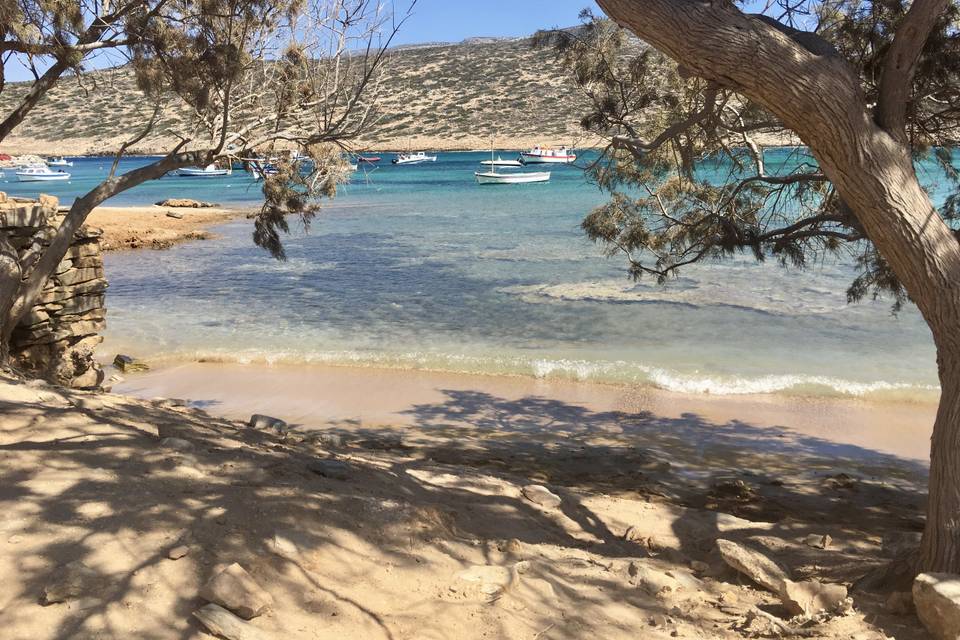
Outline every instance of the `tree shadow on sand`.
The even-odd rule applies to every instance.
[[[712,600],[681,606],[638,588],[632,574],[644,562],[710,560],[716,536],[745,540],[758,533],[792,539],[813,531],[856,542],[891,527],[909,528],[917,517],[925,471],[921,465],[879,453],[743,423],[711,424],[694,415],[671,419],[648,414],[601,412],[535,396],[513,401],[478,392],[448,391],[443,403],[410,407],[411,428],[367,430],[348,423],[317,433],[283,435],[255,431],[196,410],[106,396],[38,390],[35,400],[0,401],[0,502],[5,514],[0,565],[10,580],[0,611],[0,624],[32,638],[196,638],[200,630],[189,614],[201,605],[196,591],[223,563],[240,562],[275,595],[277,612],[256,622],[290,639],[320,634],[370,638],[519,637],[553,638],[636,637],[652,614],[670,615],[679,624],[734,638],[737,616],[720,612]],[[65,564],[80,560],[99,573],[104,580],[77,601],[40,608],[39,597]],[[518,566],[524,560],[524,577],[494,598],[454,576],[472,565]],[[861,558],[865,546],[851,543],[833,553],[811,556],[828,575]],[[559,510],[544,509],[524,499],[518,488],[532,482],[547,484],[564,499]],[[715,494],[718,476],[737,476],[754,491],[749,500]],[[713,512],[688,506],[739,512],[753,521],[771,515],[769,528],[742,521],[731,529]],[[677,538],[669,555],[639,531]],[[163,437],[187,438],[193,446],[183,452],[161,444]],[[188,557],[174,562],[165,553],[179,543],[192,547]],[[841,467],[853,480],[849,487],[823,480]],[[903,638],[897,618],[875,623]],[[342,434],[347,444],[333,446],[316,435]],[[332,474],[321,463],[331,458],[347,464]],[[290,540],[294,550],[277,551],[280,538]],[[715,584],[737,578],[721,572]]]

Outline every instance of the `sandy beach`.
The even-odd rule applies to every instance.
[[[215,207],[210,208],[164,207],[152,206],[97,207],[86,220],[88,224],[102,229],[104,233],[101,242],[101,247],[106,251],[147,248],[164,249],[187,240],[202,240],[210,237],[210,227],[247,215],[248,211],[244,210]]]

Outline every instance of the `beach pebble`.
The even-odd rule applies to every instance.
[[[789,579],[784,570],[768,557],[760,553],[728,540],[718,539],[716,544],[722,558],[729,566],[748,577],[757,584],[777,594],[782,592],[785,584]]]
[[[212,603],[220,605],[247,620],[261,615],[272,607],[274,602],[272,596],[261,587],[239,563],[233,563],[225,569],[211,578],[202,588],[199,593],[200,597]]]
[[[182,213],[174,211],[167,211],[165,216],[175,219],[181,219],[184,217]]]
[[[180,451],[191,451],[194,447],[193,443],[185,439],[177,437],[167,437],[160,440],[160,445],[165,448]]]
[[[832,539],[830,535],[826,534],[823,535],[819,534],[809,534],[804,540],[804,544],[810,547],[820,549],[827,549],[832,543]]]
[[[253,414],[248,422],[248,426],[251,428],[260,430],[267,429],[272,429],[279,433],[282,433],[288,430],[288,424],[284,421],[270,416],[259,414]]]
[[[185,545],[180,545],[168,550],[167,557],[172,560],[177,560],[189,554],[190,550],[189,546]]]
[[[785,608],[793,615],[805,615],[810,616],[826,611],[833,611],[840,607],[847,597],[847,589],[844,585],[822,583],[817,580],[810,580],[802,582],[794,582],[787,580],[784,585],[780,597]]]
[[[50,583],[44,587],[41,599],[43,605],[59,603],[86,595],[95,594],[101,589],[106,580],[105,576],[102,576],[82,562],[78,560],[58,568]]]
[[[132,357],[132,356],[121,354],[117,354],[114,359],[113,363],[120,371],[124,372],[149,371],[149,365]]]
[[[204,627],[216,636],[230,640],[272,640],[274,636],[239,618],[227,610],[215,604],[209,604],[192,613],[194,617],[201,622]]]
[[[348,480],[352,474],[353,470],[353,466],[347,462],[338,460],[325,459],[323,460],[318,460],[308,465],[308,470],[316,474],[321,476],[338,480]]]
[[[542,485],[526,485],[521,490],[524,497],[528,500],[541,506],[548,508],[556,508],[560,506],[562,502],[561,498]]]

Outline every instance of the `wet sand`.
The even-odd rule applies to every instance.
[[[655,389],[517,377],[500,377],[366,368],[191,363],[129,376],[113,390],[145,399],[158,396],[184,398],[216,415],[243,420],[254,413],[264,413],[307,428],[337,428],[352,430],[385,427],[419,431],[442,430],[455,437],[456,431],[541,431],[614,440],[627,435],[661,439],[663,446],[701,447],[698,457],[727,450],[734,459],[743,453],[788,455],[800,451],[835,460],[870,461],[892,458],[925,464],[936,407],[931,404],[877,403],[848,399],[771,396],[702,396],[678,394]]]

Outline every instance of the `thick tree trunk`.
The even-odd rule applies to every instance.
[[[840,195],[853,211],[870,239],[898,277],[933,331],[938,350],[942,397],[932,443],[929,514],[922,552],[922,569],[960,573],[960,244],[917,180],[910,151],[897,131],[887,131],[879,126],[865,98],[856,72],[826,44],[797,39],[764,21],[748,17],[729,3],[692,0],[597,0],[609,16],[684,66],[689,72],[735,90],[768,109],[805,142]],[[942,0],[926,0],[913,20],[922,24],[927,13],[941,11]],[[898,111],[889,104],[882,116],[896,123],[901,119]],[[927,35],[919,30],[920,46]]]
[[[929,489],[926,525],[921,546],[920,570],[960,572],[960,329],[955,329],[937,341],[941,397],[931,442]]]

